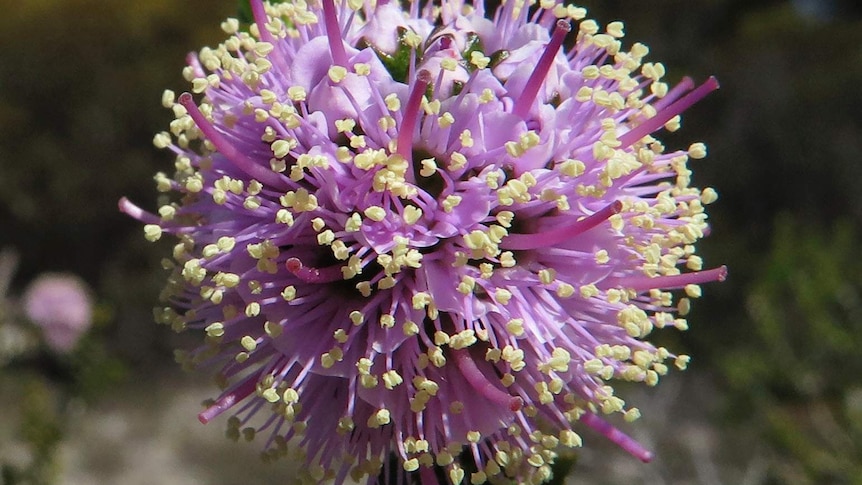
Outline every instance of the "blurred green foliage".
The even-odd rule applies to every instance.
[[[745,301],[753,331],[751,337],[729,349],[719,364],[735,399],[736,412],[754,422],[773,446],[774,460],[772,471],[773,484],[862,484],[862,399],[862,360],[857,357],[862,341],[862,260],[858,257],[862,242],[858,228],[846,221],[835,222],[832,228],[802,223],[786,215],[777,220],[771,251],[760,273],[751,286]]]

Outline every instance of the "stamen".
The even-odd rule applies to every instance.
[[[215,146],[217,150],[239,169],[251,177],[275,188],[286,188],[283,177],[267,167],[258,164],[241,152],[208,121],[195,103],[191,94],[186,92],[179,96],[179,103],[184,106],[197,126],[208,140]]]
[[[636,291],[643,291],[655,288],[668,289],[682,288],[690,284],[699,284],[713,282],[722,282],[726,279],[728,271],[726,266],[722,266],[709,270],[695,272],[676,275],[650,277],[646,276],[642,276],[627,278],[621,278],[617,283],[618,285],[633,289]]]
[[[285,262],[286,269],[302,281],[308,283],[329,283],[342,280],[343,276],[340,265],[332,266],[325,268],[316,268],[305,266],[298,258],[292,257]]]
[[[243,400],[255,391],[260,374],[248,377],[231,390],[222,394],[215,403],[199,414],[198,418],[201,423],[206,424],[213,419]]]
[[[343,43],[339,27],[337,14],[334,0],[322,0],[323,5],[324,19],[327,37],[329,42],[332,58],[335,65],[342,66],[347,66],[348,58]]]
[[[646,463],[650,462],[653,458],[653,454],[632,438],[592,413],[587,412],[580,417],[579,421],[601,434],[628,453]]]
[[[667,121],[680,114],[711,92],[719,88],[719,83],[715,77],[710,77],[707,81],[697,88],[660,111],[654,117],[647,120],[645,122],[619,137],[620,149],[626,148],[646,136],[660,129]]]
[[[542,54],[521,95],[515,102],[512,113],[524,119],[528,113],[533,101],[535,100],[537,93],[548,73],[555,57],[561,47],[566,35],[571,31],[571,25],[566,21],[561,19],[556,24],[552,37],[545,50]]]
[[[513,396],[499,389],[492,384],[478,368],[475,362],[466,349],[458,349],[452,351],[457,365],[462,374],[476,391],[484,397],[495,403],[507,406],[508,409],[513,412],[519,412],[523,404],[523,399],[518,396]]]
[[[501,249],[515,250],[528,250],[553,246],[577,236],[591,229],[621,211],[623,206],[622,201],[615,201],[597,212],[568,226],[544,232],[533,234],[508,234],[499,245]]]

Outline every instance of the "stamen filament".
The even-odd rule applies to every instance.
[[[533,72],[529,78],[523,91],[519,97],[515,102],[512,113],[524,119],[528,113],[533,101],[535,100],[537,93],[548,73],[555,57],[561,47],[566,35],[571,31],[571,25],[566,20],[559,20],[556,24],[552,37],[545,50],[542,54]]]
[[[457,365],[462,374],[471,385],[479,394],[493,402],[507,406],[510,411],[514,412],[518,412],[523,405],[523,399],[518,396],[513,396],[499,389],[492,384],[478,368],[475,362],[466,349],[458,349],[452,351]]]
[[[621,211],[623,206],[622,201],[616,201],[591,215],[568,226],[544,232],[532,234],[508,234],[500,244],[501,249],[516,250],[529,250],[552,246],[568,240],[589,230]]]
[[[628,453],[646,463],[650,462],[653,457],[653,453],[648,450],[632,438],[592,413],[587,412],[580,417],[579,421],[601,434]]]
[[[179,98],[179,102],[185,107],[188,113],[206,138],[215,146],[217,150],[238,168],[254,179],[277,188],[287,188],[282,176],[263,166],[256,163],[250,158],[241,152],[208,121],[194,101],[191,93],[183,93]]]

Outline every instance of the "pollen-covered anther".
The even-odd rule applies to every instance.
[[[470,346],[474,344],[478,341],[474,330],[470,329],[466,329],[452,336],[450,336],[447,343],[452,349],[462,349]]]
[[[391,422],[391,416],[390,411],[384,408],[385,409],[380,409],[370,416],[367,422],[367,426],[370,428],[375,429],[388,424]]]
[[[557,347],[552,352],[551,358],[545,362],[538,365],[539,370],[545,373],[550,373],[551,371],[558,372],[567,372],[569,368],[569,364],[571,360],[571,355],[565,348]]]
[[[403,382],[403,378],[399,375],[397,371],[393,370],[385,371],[381,376],[384,382],[384,385],[387,389],[392,390]]]

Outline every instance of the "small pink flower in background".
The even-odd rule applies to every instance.
[[[50,348],[59,353],[66,353],[73,349],[82,335],[88,330],[92,322],[92,302],[88,287],[80,278],[72,274],[52,273],[44,273],[36,278],[29,286],[23,296],[22,301],[24,312],[28,319],[41,329],[46,342]]]
[[[352,480],[479,484],[507,477],[523,484],[544,481],[559,450],[582,445],[581,431],[605,436],[642,461],[652,454],[617,428],[641,413],[614,393],[613,380],[656,384],[671,367],[685,368],[689,359],[647,341],[654,328],[685,328],[690,301],[701,294],[700,284],[725,279],[724,266],[706,270],[693,245],[709,231],[704,206],[716,200],[715,190],[692,187],[688,161],[706,156],[704,144],[669,150],[654,136],[680,127],[680,114],[719,86],[714,78],[698,86],[688,77],[672,88],[663,81],[664,65],[644,61],[649,49],[637,42],[624,50],[622,22],[601,27],[580,9],[551,0],[529,3],[511,0],[489,13],[481,2],[298,1],[269,5],[253,0],[254,24],[244,33],[235,19],[222,23],[229,40],[191,56],[184,73],[196,95],[166,92],[162,101],[177,117],[153,142],[175,155],[175,176],[156,175],[158,191],[176,195],[154,214],[121,199],[120,209],[143,223],[147,239],[176,236],[164,306],[156,311],[158,322],[202,333],[202,346],[176,355],[185,366],[217,368],[222,392],[199,416],[205,423],[227,412],[229,437],[262,438],[269,459],[294,453],[305,462],[304,483]]]

